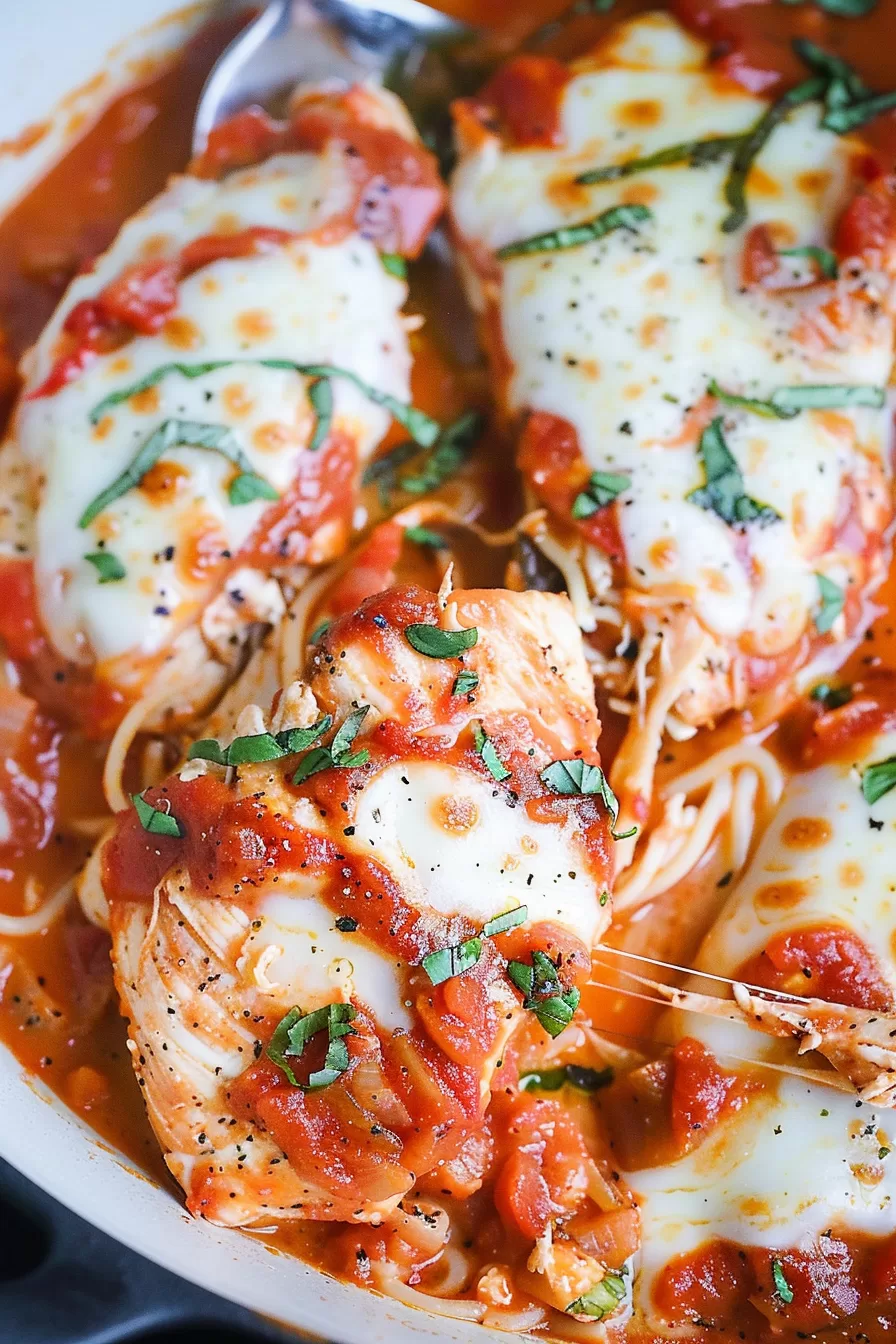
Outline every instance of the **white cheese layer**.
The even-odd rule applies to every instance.
[[[650,1296],[657,1276],[673,1257],[691,1252],[707,1240],[722,1237],[749,1246],[783,1250],[809,1245],[829,1228],[886,1236],[896,1230],[896,1163],[878,1156],[881,1147],[890,1147],[896,1133],[894,1112],[861,1104],[832,1090],[783,1079],[776,1089],[753,1098],[741,1111],[721,1121],[693,1153],[674,1163],[626,1175],[641,1205],[643,1233],[637,1299],[648,1318],[656,1315]]]
[[[529,922],[551,921],[565,926],[590,945],[607,919],[589,872],[574,812],[558,824],[532,823],[523,805],[510,806],[507,793],[475,775],[445,764],[415,763],[392,765],[376,775],[357,800],[350,847],[378,860],[392,873],[408,903],[446,915],[459,914],[483,923],[501,913],[525,904]]]
[[[853,330],[809,336],[802,315],[818,301],[810,293],[746,291],[739,277],[745,230],[728,235],[720,228],[729,208],[722,194],[730,160],[700,167],[670,166],[590,187],[573,186],[573,178],[589,169],[643,156],[680,142],[745,131],[768,104],[705,70],[706,47],[686,37],[673,21],[653,14],[623,26],[608,63],[574,75],[561,97],[561,147],[507,150],[489,135],[462,159],[453,183],[453,210],[462,236],[475,254],[594,217],[622,201],[648,204],[654,219],[569,250],[516,257],[500,264],[499,304],[504,344],[513,366],[507,394],[510,412],[535,409],[571,421],[589,467],[632,475],[617,509],[631,586],[687,599],[705,626],[722,640],[750,634],[753,653],[768,654],[791,645],[818,604],[817,569],[844,586],[850,557],[826,552],[845,476],[866,481],[870,462],[886,466],[890,432],[888,411],[805,412],[788,422],[725,410],[725,434],[750,496],[778,511],[783,522],[748,526],[753,574],[742,560],[740,533],[684,497],[705,483],[693,431],[680,443],[689,410],[702,400],[713,377],[724,388],[762,399],[781,386],[814,383],[887,384],[893,359],[892,319],[883,306],[874,314],[865,310]],[[824,244],[849,195],[849,161],[856,144],[819,128],[818,105],[801,108],[774,131],[748,180],[749,227],[768,221],[790,245]]]
[[[262,368],[255,360],[278,358],[304,363],[329,363],[348,369],[379,390],[407,400],[410,357],[399,311],[407,291],[403,283],[386,273],[374,245],[352,236],[330,245],[305,237],[245,259],[216,261],[181,281],[178,306],[157,335],[137,335],[120,351],[99,358],[54,396],[22,402],[17,421],[18,441],[32,472],[37,494],[36,576],[43,620],[53,643],[66,657],[83,662],[152,656],[201,611],[210,594],[209,570],[185,564],[185,548],[200,545],[211,559],[238,554],[271,502],[230,505],[226,488],[236,469],[218,453],[180,446],[163,454],[173,469],[173,485],[155,493],[132,488],[83,529],[77,523],[87,505],[119,476],[154,430],[169,418],[226,426],[255,470],[282,495],[294,480],[317,423],[307,397],[308,380],[291,371]],[[313,228],[344,205],[351,183],[326,157],[285,155],[216,183],[181,178],[127,225],[93,272],[77,279],[28,362],[28,390],[39,384],[51,368],[53,343],[65,314],[77,301],[94,296],[130,264],[150,256],[172,256],[196,236],[263,225],[298,231]],[[388,426],[390,416],[345,379],[333,380],[334,430],[351,436],[361,462],[371,454]],[[95,428],[89,413],[104,397],[170,362],[198,363],[232,359],[235,364],[191,380],[173,372],[149,392],[114,407]],[[86,557],[100,542],[126,566],[125,580],[101,585]],[[310,485],[305,502],[311,514],[317,487]]]

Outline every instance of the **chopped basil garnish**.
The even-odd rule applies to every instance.
[[[332,385],[329,378],[321,377],[311,383],[307,395],[316,416],[316,423],[313,435],[308,447],[309,451],[316,452],[322,447],[330,432],[333,415],[333,398]]]
[[[587,1293],[576,1299],[565,1308],[566,1314],[587,1316],[595,1320],[600,1320],[613,1312],[625,1297],[626,1289],[624,1280],[619,1273],[607,1273],[604,1278]]]
[[[523,905],[490,919],[483,927],[482,934],[488,937],[493,937],[506,932],[523,924],[528,917],[528,907]]]
[[[478,687],[479,683],[479,677],[477,672],[465,669],[460,672],[455,679],[452,689],[452,696],[459,696],[468,695]]]
[[[105,551],[100,551],[85,555],[85,560],[95,567],[98,575],[98,582],[102,584],[121,581],[126,577],[127,571],[121,560],[111,552]]]
[[[785,1276],[783,1268],[778,1259],[772,1259],[772,1274],[776,1292],[783,1303],[788,1305],[793,1302],[794,1294]]]
[[[729,214],[722,223],[722,232],[731,233],[742,227],[747,218],[746,190],[748,177],[755,161],[775,129],[794,109],[823,95],[827,85],[827,77],[819,75],[809,79],[787,92],[763,112],[751,130],[744,135],[734,152],[724,191],[725,198],[731,208]]]
[[[405,537],[415,544],[432,549],[445,549],[448,544],[442,535],[432,530],[422,526],[412,526],[405,528]]]
[[[813,0],[823,12],[840,17],[861,17],[869,13],[876,7],[878,0]],[[784,0],[786,4],[802,3],[802,0]]]
[[[730,526],[738,526],[757,520],[763,526],[780,520],[780,514],[770,506],[759,503],[746,494],[744,480],[736,460],[731,453],[724,438],[722,417],[716,417],[702,433],[698,451],[704,469],[706,484],[688,493],[686,499],[704,510],[712,512]]]
[[[843,610],[845,599],[845,592],[824,574],[816,573],[820,599],[820,606],[814,616],[814,623],[818,632],[823,634],[829,632]]]
[[[896,90],[888,93],[881,94],[844,106],[837,106],[828,110],[822,120],[821,126],[838,134],[845,134],[857,129],[883,113],[896,107]]]
[[[638,828],[634,826],[624,833],[618,833],[613,829],[619,815],[619,803],[602,769],[578,759],[571,759],[554,762],[540,773],[541,781],[560,795],[598,795],[611,815],[611,833],[616,840],[627,839],[635,834]]]
[[[439,950],[424,957],[421,964],[433,985],[438,985],[467,971],[479,961],[482,951],[482,943],[480,937],[473,937],[460,944]]]
[[[458,472],[467,460],[477,439],[483,429],[484,419],[479,412],[470,410],[444,429],[429,453],[424,458],[419,472],[401,477],[399,483],[402,489],[408,493],[419,494],[427,493],[438,488]]]
[[[291,1085],[306,1091],[316,1091],[328,1086],[347,1070],[350,1062],[345,1037],[357,1034],[351,1024],[357,1013],[351,1004],[339,1002],[305,1015],[300,1008],[293,1008],[279,1023],[266,1049],[267,1056],[283,1071]],[[323,1029],[327,1031],[329,1042],[323,1068],[311,1073],[307,1083],[300,1083],[287,1059],[301,1057],[308,1042]]]
[[[839,266],[836,254],[829,249],[820,246],[807,245],[779,250],[778,255],[785,257],[803,258],[813,261],[817,266],[820,273],[827,279],[837,279],[839,272]]]
[[[833,687],[825,681],[812,688],[810,695],[811,699],[821,704],[826,712],[840,707],[850,702],[853,696],[852,686]]]
[[[511,776],[511,771],[506,768],[499,758],[493,743],[478,722],[473,722],[472,727],[475,747],[477,752],[493,777],[498,782],[502,782]]]
[[[181,824],[173,814],[159,810],[144,799],[141,794],[133,794],[132,799],[138,818],[143,829],[148,833],[179,838],[183,836],[184,832]]]
[[[745,397],[731,392],[721,387],[716,380],[712,379],[708,385],[707,391],[710,396],[732,408],[743,409],[768,418],[783,418],[770,401]]]
[[[565,990],[559,979],[557,965],[544,951],[532,951],[532,964],[514,961],[509,962],[507,969],[510,980],[524,996],[523,1008],[534,1013],[543,1029],[554,1039],[570,1024],[580,1001],[580,991],[574,986]]]
[[[637,204],[623,205],[609,208],[594,218],[580,224],[561,227],[500,248],[496,253],[497,259],[503,261],[525,255],[570,249],[597,240],[618,229],[635,230],[637,225],[653,218],[653,212],[646,206]]]
[[[330,729],[333,717],[326,715],[310,727],[285,730],[275,735],[267,733],[237,737],[225,748],[215,739],[204,739],[196,742],[188,749],[187,760],[202,759],[228,766],[268,762],[307,749]]]
[[[79,519],[78,526],[83,530],[113,502],[140,485],[145,476],[167,451],[180,445],[218,452],[238,467],[241,473],[231,485],[230,502],[236,504],[248,502],[244,491],[251,489],[251,498],[279,499],[277,491],[255,474],[232,431],[224,425],[170,419],[163,422],[144,443],[126,469],[104,490],[92,500]]]
[[[631,476],[626,473],[617,473],[605,471],[596,471],[591,474],[586,489],[578,494],[573,503],[571,511],[574,518],[581,520],[589,517],[599,510],[609,505],[631,485]]]
[[[869,804],[873,804],[892,790],[896,784],[896,757],[891,757],[867,767],[862,775],[862,792],[865,799]]]
[[[329,629],[332,623],[328,618],[320,622],[312,631],[308,637],[308,643],[312,645],[317,644]]]
[[[522,1091],[556,1091],[565,1085],[569,1085],[582,1092],[592,1093],[611,1084],[614,1079],[614,1070],[609,1066],[601,1070],[596,1070],[573,1064],[569,1064],[552,1069],[529,1072],[520,1076],[519,1086]]]
[[[462,653],[476,645],[478,638],[478,629],[474,627],[455,631],[425,624],[412,624],[405,628],[405,636],[409,644],[418,652],[430,658],[439,659],[458,658]]]
[[[885,405],[886,393],[883,387],[873,385],[809,384],[776,388],[767,400],[745,397],[725,390],[713,378],[708,385],[708,394],[729,406],[746,410],[769,418],[792,419],[804,410],[823,409],[842,409],[858,406],[879,409]]]
[[[319,380],[342,378],[353,383],[369,400],[384,407],[410,434],[420,447],[429,448],[434,444],[442,431],[440,423],[417,408],[373,387],[349,369],[327,364],[301,364],[291,360],[275,358],[253,360],[223,360],[194,365],[179,363],[172,363],[160,366],[135,383],[110,394],[94,407],[90,413],[90,422],[95,425],[108,409],[155,385],[174,372],[189,378],[195,378],[219,368],[245,363],[295,372],[310,379]]]
[[[368,464],[362,475],[361,482],[363,486],[377,484],[381,508],[385,511],[389,509],[392,492],[399,487],[397,470],[419,454],[419,446],[412,441],[406,441],[397,445]]]
[[[393,253],[382,253],[381,258],[382,264],[385,270],[391,275],[401,279],[407,279],[407,265],[406,260],[401,254]]]
[[[743,137],[735,135],[713,137],[680,143],[667,147],[647,156],[630,160],[620,164],[602,166],[579,175],[575,180],[579,185],[590,185],[617,180],[657,168],[684,163],[694,167],[716,162],[726,154],[736,149]]]
[[[300,784],[313,775],[329,768],[353,768],[366,764],[369,759],[369,751],[365,748],[352,754],[351,748],[363,722],[370,709],[368,704],[353,711],[338,729],[329,747],[316,747],[303,758],[292,778],[293,784]],[[312,730],[292,730],[308,732]],[[299,747],[292,750],[304,749]]]
[[[851,102],[862,100],[871,95],[871,91],[853,68],[843,59],[819,46],[807,38],[798,37],[792,40],[793,50],[809,69],[826,77],[830,82],[827,99],[830,100],[830,87],[842,89],[846,96],[846,101]],[[839,95],[835,90],[834,98],[835,103]]]

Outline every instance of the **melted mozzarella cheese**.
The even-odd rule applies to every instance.
[[[381,391],[407,400],[410,357],[399,311],[407,288],[387,274],[373,245],[354,235],[329,245],[302,237],[262,254],[209,264],[180,283],[178,307],[157,335],[136,335],[123,350],[99,358],[54,396],[23,402],[18,417],[18,444],[37,484],[36,571],[44,623],[56,648],[75,661],[153,655],[200,612],[210,593],[206,567],[185,560],[198,544],[213,559],[240,551],[271,502],[231,505],[225,488],[235,468],[218,453],[180,446],[164,454],[174,473],[173,485],[155,494],[132,488],[82,530],[77,522],[87,505],[127,467],[142,444],[168,418],[227,426],[255,470],[281,494],[290,487],[314,431],[315,416],[307,398],[308,380],[293,372],[262,367],[254,361],[273,358],[344,366]],[[325,157],[285,155],[216,183],[181,178],[126,226],[94,272],[76,280],[29,361],[29,387],[34,388],[50,370],[53,344],[66,312],[147,254],[171,255],[194,237],[266,224],[290,230],[308,229],[337,210],[352,185]],[[335,379],[333,429],[351,437],[361,461],[371,454],[389,425],[389,415],[345,379]],[[200,363],[233,359],[234,365],[189,380],[173,372],[152,391],[116,406],[93,428],[89,413],[106,396],[170,362]],[[101,542],[126,565],[125,580],[101,585],[86,557]]]
[[[638,1299],[647,1316],[653,1315],[650,1293],[656,1277],[673,1257],[690,1252],[711,1238],[730,1239],[743,1245],[785,1250],[813,1242],[826,1228],[881,1235],[891,1234],[896,1226],[896,1165],[878,1156],[880,1147],[890,1147],[896,1132],[894,1112],[860,1104],[831,1090],[785,1079],[776,1088],[756,1096],[739,1112],[720,1122],[694,1152],[676,1162],[626,1175],[641,1207],[643,1231]]]
[[[739,276],[744,233],[726,234],[720,228],[729,208],[722,194],[729,160],[696,168],[684,165],[639,173],[630,180],[577,188],[572,179],[589,168],[641,157],[679,142],[745,131],[768,104],[705,70],[706,50],[668,19],[650,15],[623,27],[605,67],[575,74],[562,95],[560,148],[503,150],[493,135],[463,158],[453,185],[454,217],[471,248],[495,250],[526,237],[591,218],[624,200],[648,203],[654,220],[569,250],[516,257],[501,265],[499,300],[504,344],[514,367],[507,394],[511,412],[532,408],[570,421],[591,468],[630,473],[632,480],[617,509],[631,585],[688,596],[703,623],[722,640],[750,633],[755,653],[768,654],[793,644],[818,600],[818,557],[828,546],[844,476],[867,480],[870,463],[886,467],[890,430],[888,411],[805,412],[786,422],[726,409],[726,436],[752,498],[777,510],[784,522],[750,527],[753,581],[738,556],[738,533],[684,497],[705,482],[692,434],[682,434],[688,412],[705,394],[710,381],[761,399],[780,386],[810,383],[887,384],[893,357],[892,317],[882,308],[864,315],[847,337],[799,339],[797,329],[811,296],[744,289]],[[795,244],[824,243],[848,195],[851,142],[819,128],[818,106],[806,106],[775,130],[749,178],[749,227],[768,221]],[[842,587],[849,576],[849,556],[834,552],[824,557],[824,572]]]
[[[532,823],[522,805],[511,805],[509,795],[471,772],[440,764],[415,763],[391,766],[380,772],[359,796],[353,818],[354,832],[350,847],[381,861],[400,885],[406,901],[420,907],[430,906],[444,915],[459,914],[481,922],[524,904],[528,908],[528,922],[547,921],[562,923],[589,944],[596,940],[599,925],[606,920],[588,869],[574,813],[558,824]]]

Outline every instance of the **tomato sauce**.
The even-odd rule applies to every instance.
[[[681,1158],[749,1099],[756,1080],[727,1071],[693,1040],[615,1082],[598,1099],[556,1100],[519,1091],[520,1043],[508,1049],[489,1114],[483,1116],[474,1066],[490,1050],[496,1029],[482,998],[497,963],[532,950],[509,933],[469,976],[435,987],[409,979],[423,1027],[398,1053],[363,1021],[350,1049],[376,1061],[398,1091],[410,1065],[435,1078],[448,1131],[429,1147],[410,1125],[397,1144],[384,1135],[356,1144],[349,1102],[338,1089],[315,1097],[287,1087],[273,1063],[261,1059],[234,1086],[233,1102],[269,1127],[286,1153],[308,1168],[321,1163],[349,1191],[358,1180],[389,1181],[399,1160],[415,1170],[446,1162],[412,1193],[438,1195],[477,1262],[522,1261],[554,1213],[572,1214],[578,1237],[609,1266],[620,1267],[639,1245],[639,1218],[618,1172]],[[156,76],[120,97],[0,223],[0,413],[19,390],[15,362],[46,323],[71,278],[109,244],[121,223],[189,162],[191,117],[204,78],[233,29],[209,26]],[[30,565],[7,561],[0,576],[0,631],[10,655],[27,669],[21,687],[0,695],[0,802],[9,827],[0,837],[0,912],[27,915],[37,887],[51,889],[74,877],[104,819],[101,743],[66,725],[78,687],[50,657],[37,618]],[[131,1068],[109,973],[109,942],[72,905],[38,935],[0,939],[0,1034],[16,1055],[98,1131],[158,1178],[167,1180]],[[186,863],[197,886],[210,893],[236,885],[246,902],[273,865],[306,864],[320,877],[325,900],[408,962],[444,941],[444,931],[411,919],[383,869],[359,861],[345,895],[339,853],[206,776],[146,795],[185,821],[187,847],[125,822],[105,859],[113,902],[148,901],[155,883],[174,861]],[[789,1249],[779,1256],[795,1302],[783,1318],[769,1253],[716,1240],[669,1264],[654,1293],[668,1319],[706,1327],[705,1338],[790,1339],[823,1329],[829,1339],[881,1338],[896,1327],[896,1242],[848,1237],[833,1227],[819,1256]],[[793,36],[808,37],[852,63],[873,89],[888,89],[896,81],[886,0],[862,18],[833,18],[821,5],[762,0],[671,0],[673,13],[712,42],[716,68],[751,90],[773,94],[804,73],[790,46]],[[471,103],[471,116],[533,148],[557,144],[559,99],[568,76],[561,59],[586,49],[618,19],[651,6],[644,0],[619,0],[611,14],[576,11],[560,26],[563,0],[444,0],[445,10],[490,26],[508,52],[541,23],[545,32]],[[245,255],[276,240],[257,231],[191,243],[174,267],[155,263],[127,273],[70,315],[58,363],[40,394],[48,394],[84,367],[94,352],[163,323],[182,276],[222,256]],[[842,755],[893,719],[893,698],[874,677],[896,666],[896,631],[888,609],[877,619],[842,677],[857,683],[851,704],[831,711],[809,706],[775,739],[782,761],[813,764]],[[892,1007],[880,970],[850,935],[816,928],[773,940],[743,975],[768,989],[810,985],[819,996],[876,1009]],[[391,134],[353,127],[359,158],[401,198],[380,235],[383,247],[414,256],[442,197],[434,173]],[[306,1224],[282,1234],[281,1243],[335,1272],[369,1283],[377,1261],[413,1265],[413,1281],[436,1293],[439,1276],[400,1231]],[[518,467],[542,503],[566,515],[589,475],[568,422],[532,415],[521,438]],[[486,375],[451,358],[437,320],[413,336],[415,404],[446,419],[489,400]],[[310,104],[288,125],[250,111],[212,140],[199,171],[213,175],[278,146],[318,145],[335,115]],[[331,617],[349,613],[403,570],[431,585],[432,556],[409,557],[396,527],[385,522],[329,597]],[[834,244],[841,257],[879,248],[892,227],[892,199],[870,185],[840,219]],[[348,487],[358,469],[349,445],[332,439],[311,465],[327,485],[326,519],[349,528]],[[281,556],[306,524],[301,480],[251,541],[247,556]],[[481,517],[509,521],[521,513],[516,476],[504,466],[480,473]],[[625,556],[612,504],[575,524],[617,562]],[[870,126],[874,173],[896,169],[896,116],[888,113]],[[436,319],[446,302],[424,260],[412,279],[412,307]],[[547,803],[525,759],[511,759],[523,805],[564,815],[566,800]],[[588,978],[582,950],[542,925],[539,942],[563,956],[572,984]],[[124,707],[101,693],[81,718],[97,739],[107,734]],[[607,1209],[580,1194],[598,1149],[600,1178],[618,1193]],[[376,743],[376,761],[408,756],[410,735],[392,724]],[[749,283],[768,281],[769,241],[757,235],[747,257]],[[703,734],[697,744],[675,746],[660,769],[679,769],[713,749]],[[344,780],[311,782],[304,788],[321,807],[338,808]],[[593,857],[605,856],[596,805],[576,800],[594,832]],[[377,888],[389,909],[388,929],[356,894]],[[754,686],[774,685],[783,670],[756,659]],[[752,725],[735,717],[711,740],[718,745]],[[483,583],[495,582],[494,561],[472,554]],[[426,619],[428,610],[409,599],[395,619]],[[416,1100],[418,1128],[434,1115]],[[883,595],[888,608],[896,597],[892,577]]]

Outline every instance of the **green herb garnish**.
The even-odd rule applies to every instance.
[[[482,952],[482,940],[478,937],[473,937],[460,944],[439,950],[424,957],[421,964],[433,985],[437,985],[462,974],[478,963]]]
[[[317,644],[330,628],[332,621],[326,618],[320,622],[312,631],[308,637],[308,644],[313,645]]]
[[[316,416],[316,422],[314,432],[307,449],[311,452],[316,452],[322,447],[330,432],[333,415],[333,398],[332,385],[329,378],[321,377],[311,383],[307,395]]]
[[[793,1302],[794,1294],[785,1276],[781,1262],[777,1259],[772,1259],[772,1275],[775,1287],[775,1291],[783,1303],[788,1305]]]
[[[599,795],[611,817],[611,833],[616,840],[629,838],[638,832],[635,826],[623,833],[617,833],[613,828],[618,819],[619,803],[602,769],[576,758],[554,762],[541,772],[540,777],[543,782],[557,793],[570,796],[583,795]]]
[[[520,1076],[519,1086],[522,1091],[556,1091],[567,1084],[586,1093],[592,1093],[611,1084],[615,1077],[613,1067],[596,1070],[573,1064],[568,1064],[552,1069],[529,1072]]]
[[[339,366],[324,364],[301,364],[291,360],[275,358],[253,360],[223,360],[194,365],[179,363],[172,363],[160,366],[135,383],[110,394],[94,407],[90,413],[90,422],[95,425],[109,409],[133,396],[154,386],[174,372],[190,379],[220,368],[243,363],[249,363],[269,368],[292,371],[310,379],[319,380],[342,378],[352,383],[371,401],[384,407],[411,435],[420,447],[429,448],[434,444],[442,431],[440,423],[417,408],[373,387],[352,371]]]
[[[159,810],[144,799],[140,793],[131,795],[138,818],[143,829],[148,833],[180,838],[184,835],[183,826],[173,814]]]
[[[279,499],[279,494],[265,479],[253,472],[243,472],[232,481],[228,489],[228,500],[235,507],[245,505],[259,499],[270,500]]]
[[[821,704],[826,712],[841,707],[850,702],[853,697],[853,692],[851,686],[832,687],[829,683],[823,682],[814,686],[810,692],[810,699]]]
[[[599,510],[608,506],[631,485],[631,476],[626,473],[618,473],[603,471],[596,471],[591,474],[586,489],[578,494],[573,503],[571,511],[574,518],[581,520],[588,518]]]
[[[215,739],[203,739],[190,746],[186,759],[202,759],[226,766],[261,763],[280,758],[307,749],[330,729],[333,718],[328,714],[309,727],[285,730],[275,735],[267,733],[237,737],[225,748]]]
[[[820,606],[814,616],[814,623],[818,632],[823,634],[829,632],[843,610],[845,602],[845,591],[823,574],[816,573],[820,599]]]
[[[231,502],[235,504],[249,501],[234,497],[234,490],[239,486],[238,493],[252,483],[253,498],[260,497],[278,499],[279,495],[273,487],[256,475],[232,431],[223,425],[170,419],[162,423],[144,443],[126,469],[104,490],[91,501],[78,521],[79,528],[84,529],[112,503],[140,484],[144,477],[166,452],[177,446],[187,446],[218,452],[238,467],[241,473],[231,485]]]
[[[809,384],[776,388],[767,400],[742,396],[723,389],[714,378],[708,385],[708,394],[732,407],[746,410],[770,418],[793,419],[803,410],[841,409],[859,406],[880,409],[885,405],[886,394],[883,387],[871,385]]]
[[[837,279],[839,272],[839,266],[836,254],[828,248],[812,245],[806,245],[790,248],[780,249],[777,255],[785,257],[803,258],[813,261],[817,266],[820,273],[827,279]]]
[[[821,126],[838,134],[845,134],[857,129],[878,116],[896,107],[896,90],[888,93],[880,94],[848,105],[829,108],[822,120]]]
[[[351,1023],[356,1016],[356,1009],[349,1003],[334,1003],[305,1015],[300,1008],[293,1008],[279,1023],[266,1049],[267,1056],[283,1071],[291,1085],[306,1091],[317,1091],[329,1085],[347,1070],[350,1062],[344,1037],[357,1034]],[[300,1083],[287,1059],[301,1057],[308,1042],[323,1029],[327,1031],[329,1044],[323,1068],[311,1073],[308,1083]]]
[[[98,576],[98,582],[102,584],[121,581],[126,577],[127,571],[121,560],[111,552],[105,551],[97,551],[97,552],[85,555],[84,559],[96,568]]]
[[[461,696],[468,695],[478,687],[479,683],[479,676],[477,672],[471,670],[463,669],[457,676],[452,687],[452,696]]]
[[[511,771],[506,768],[499,758],[493,743],[478,722],[473,722],[472,727],[475,747],[477,752],[493,777],[498,782],[502,782],[511,776]]]
[[[402,489],[408,493],[417,494],[427,493],[438,488],[453,476],[466,462],[483,427],[484,419],[479,412],[470,410],[444,429],[430,452],[425,456],[419,472],[401,477],[399,483]]]
[[[873,804],[892,790],[896,784],[896,756],[868,766],[862,774],[862,792],[865,799],[869,804]]]
[[[405,628],[405,636],[410,646],[423,655],[435,659],[446,659],[457,658],[464,652],[475,646],[478,640],[478,629],[474,627],[457,630],[446,630],[440,627],[423,624],[412,624]]]
[[[565,990],[559,979],[557,964],[544,951],[532,951],[532,964],[515,961],[509,962],[507,969],[510,980],[524,996],[523,1008],[534,1013],[543,1029],[554,1039],[570,1024],[580,1001],[580,991],[574,986]]]
[[[780,520],[781,516],[772,506],[759,503],[746,494],[745,485],[740,469],[724,438],[722,417],[716,417],[702,433],[698,450],[705,474],[705,485],[688,493],[686,499],[704,510],[713,512],[731,527],[757,521],[763,526]]]
[[[792,40],[792,48],[805,65],[815,73],[825,76],[830,82],[826,100],[830,106],[831,88],[834,88],[834,103],[840,98],[839,90],[843,90],[848,102],[863,100],[871,95],[871,91],[858,74],[845,60],[821,47],[807,38],[798,37]]]
[[[731,208],[729,214],[722,223],[722,232],[731,233],[742,227],[747,218],[746,186],[750,170],[775,129],[796,108],[822,96],[827,88],[827,77],[818,75],[789,90],[764,111],[752,128],[741,140],[734,153],[724,190],[725,198]]]
[[[351,748],[363,722],[370,709],[369,704],[358,708],[349,715],[337,731],[329,747],[316,747],[303,758],[292,778],[292,784],[299,785],[313,775],[329,768],[353,768],[366,764],[369,759],[369,750],[365,748],[353,753]]]
[[[390,275],[400,279],[407,279],[407,263],[405,258],[401,254],[393,253],[383,253],[381,256],[381,261],[384,268]]]
[[[397,445],[368,464],[362,475],[361,482],[364,486],[376,484],[381,508],[385,511],[389,510],[392,492],[399,487],[397,470],[419,454],[419,446],[412,441],[406,441]]]
[[[680,143],[667,147],[647,156],[626,161],[620,164],[602,166],[579,175],[575,180],[578,185],[592,185],[621,179],[658,168],[685,163],[693,167],[714,163],[737,148],[743,137],[738,135],[712,137]]]
[[[498,260],[503,261],[525,255],[571,249],[602,238],[611,232],[621,229],[635,231],[638,224],[653,218],[653,212],[644,205],[632,204],[611,207],[592,219],[577,225],[560,227],[500,248],[496,254]]]
[[[483,936],[492,937],[499,935],[522,925],[528,917],[528,907],[523,905],[495,917],[487,922],[483,927],[482,932]]]
[[[405,528],[405,537],[410,541],[418,545],[428,548],[438,550],[447,548],[448,543],[442,535],[423,526],[413,526]]]
[[[566,1314],[587,1316],[595,1320],[600,1320],[613,1312],[624,1298],[626,1291],[624,1279],[617,1273],[607,1273],[604,1278],[587,1293],[579,1297],[565,1308]]]

